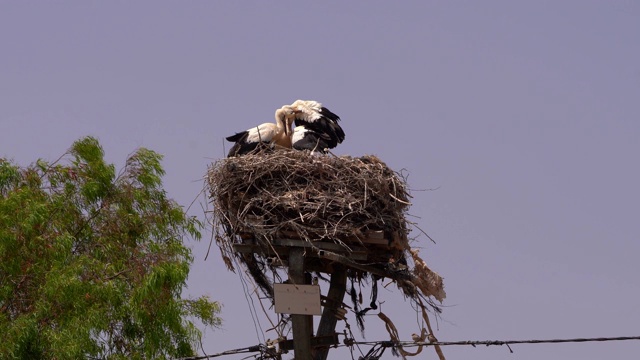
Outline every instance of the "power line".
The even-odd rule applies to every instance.
[[[231,355],[243,353],[258,352],[265,352],[266,346],[262,344],[251,346],[248,347],[229,350],[219,353],[208,355],[189,357],[178,358],[174,360],[203,360],[223,356],[227,355]]]
[[[631,340],[640,340],[640,336],[632,336],[628,337],[609,337],[587,338],[557,339],[546,339],[542,340],[538,339],[524,340],[495,340],[473,341],[462,341],[440,342],[412,342],[406,341],[398,343],[404,346],[412,345],[417,346],[421,345],[425,346],[432,345],[450,346],[455,345],[469,345],[473,346],[478,345],[484,345],[488,346],[497,345],[520,344],[560,343],[569,343],[592,342],[620,341]]]
[[[253,302],[253,298],[249,294],[248,285],[242,273],[238,271],[238,275],[241,281],[242,286],[245,297],[253,323],[254,323],[254,327],[258,341],[260,341],[260,335],[262,335],[262,341],[266,341],[264,337],[264,333],[260,324],[257,312],[255,308],[255,304]],[[240,265],[237,260],[234,256],[234,260],[236,267],[240,268]]]
[[[501,346],[506,345],[513,354],[509,345],[520,344],[537,344],[570,343],[600,342],[617,341],[640,340],[640,336],[627,336],[625,337],[608,337],[586,338],[556,339],[541,339],[519,340],[478,340],[425,342],[403,341],[396,342],[392,341],[367,341],[359,342],[352,339],[346,339],[344,345],[338,345],[335,347],[344,347],[356,345],[367,345],[378,346],[380,350],[385,348],[404,347],[433,346],[437,345],[442,346],[471,346],[476,347],[477,345],[494,346]],[[203,360],[228,355],[252,352],[259,352],[264,353],[268,352],[268,348],[263,344],[225,351],[217,354],[180,358],[174,360]],[[365,357],[365,359],[376,359],[374,355],[373,357]]]
[[[540,344],[563,343],[605,342],[610,341],[640,340],[640,336],[629,336],[625,337],[609,337],[587,338],[557,339],[550,339],[510,340],[490,340],[474,341],[472,340],[464,341],[423,342],[405,341],[396,342],[390,341],[357,342],[353,342],[353,344],[367,345],[380,345],[384,347],[396,347],[400,346],[405,347],[428,346],[433,346],[437,345],[442,346],[456,346],[469,345],[475,347],[478,345],[493,346],[499,346],[506,345],[512,353],[513,352],[509,346],[515,344]],[[347,345],[339,345],[343,347]]]

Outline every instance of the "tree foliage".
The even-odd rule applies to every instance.
[[[95,138],[87,137],[75,142],[66,155],[52,164],[42,160],[24,169],[0,158],[0,335],[0,359],[69,359],[93,357],[114,359],[179,357],[193,355],[201,334],[192,321],[196,318],[208,326],[219,327],[219,304],[206,298],[181,299],[181,291],[185,286],[192,258],[190,251],[182,242],[185,237],[199,239],[201,224],[196,218],[188,216],[179,205],[168,197],[162,186],[161,155],[147,149],[140,149],[128,158],[124,168],[118,175],[114,166],[105,162],[103,149]]]

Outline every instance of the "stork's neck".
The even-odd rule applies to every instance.
[[[285,115],[284,111],[282,109],[278,109],[275,113],[275,117],[277,128],[280,130],[284,130],[286,126]]]
[[[291,130],[290,125],[291,124],[287,122],[285,110],[284,111],[281,107],[280,109],[276,110],[275,117],[277,128],[279,132],[284,132],[285,136],[290,136]]]

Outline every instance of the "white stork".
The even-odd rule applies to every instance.
[[[286,105],[276,111],[275,114],[276,123],[264,123],[255,127],[228,137],[225,140],[235,143],[230,150],[227,156],[229,157],[247,154],[254,152],[259,145],[276,146],[287,148],[292,148],[291,137],[291,126],[296,110],[291,106]]]
[[[324,153],[329,149],[334,148],[345,139],[345,133],[338,123],[340,117],[329,110],[320,103],[316,101],[308,100],[296,100],[291,106],[294,110],[294,122],[296,126],[292,134],[292,148],[299,150],[305,150],[318,151]]]

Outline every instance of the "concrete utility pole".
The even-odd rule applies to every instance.
[[[295,357],[296,360],[312,360],[311,351],[311,346],[312,326],[313,319],[312,315],[304,315],[292,314],[292,319],[293,337]],[[291,247],[289,254],[289,277],[291,282],[297,285],[305,285],[304,262],[304,255],[305,249],[301,247]]]

